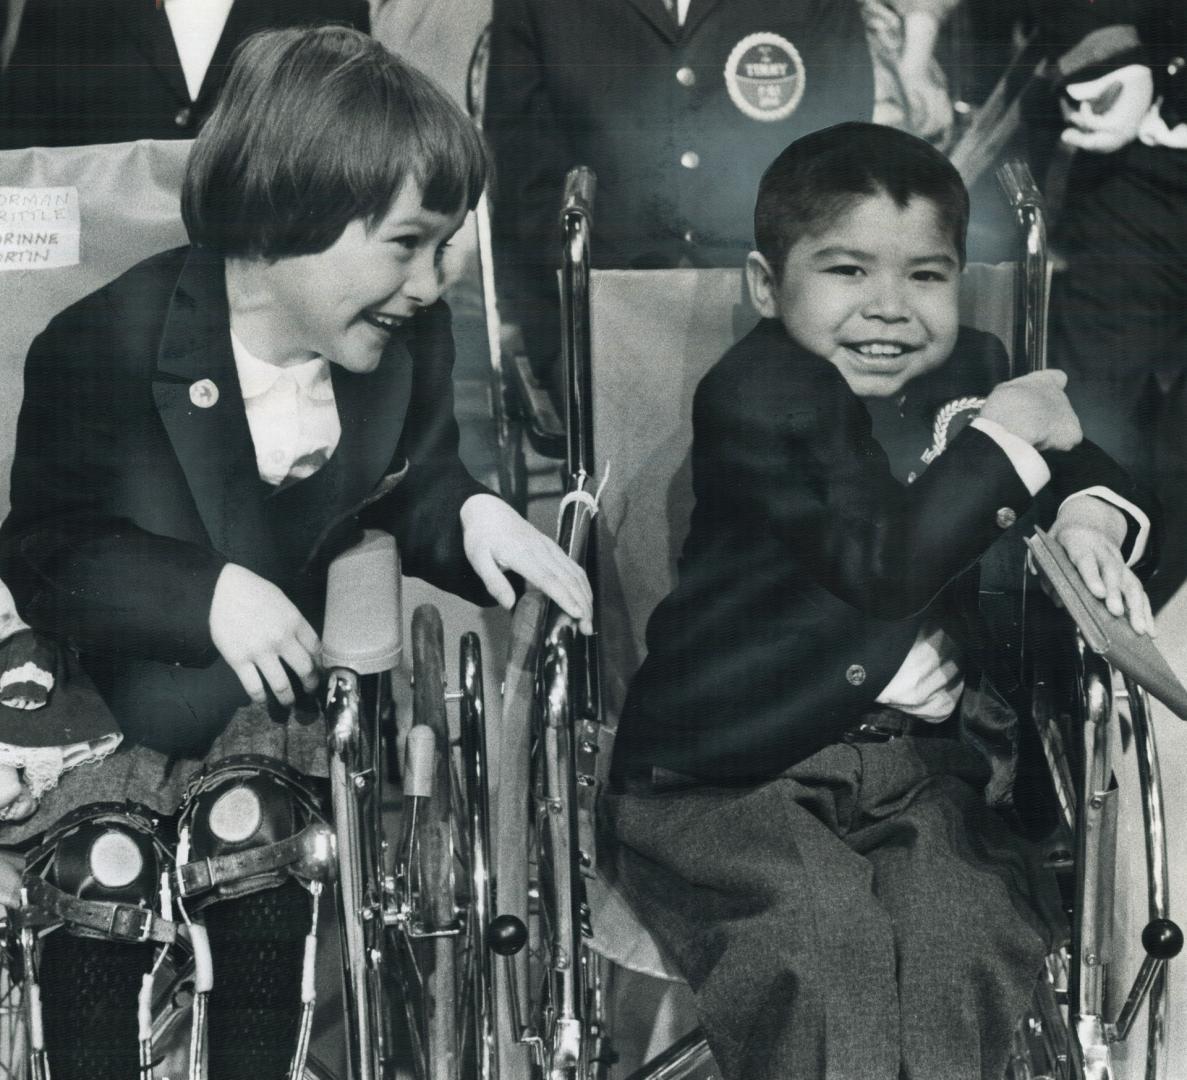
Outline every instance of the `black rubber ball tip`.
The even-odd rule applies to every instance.
[[[1144,928],[1141,938],[1143,946],[1149,956],[1157,960],[1168,960],[1178,955],[1184,945],[1184,934],[1176,923],[1167,919],[1154,919]]]
[[[519,952],[527,942],[528,933],[525,924],[518,917],[511,915],[501,915],[492,920],[487,933],[487,945],[495,953],[502,956],[511,956]]]

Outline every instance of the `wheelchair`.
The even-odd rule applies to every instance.
[[[391,535],[369,532],[331,564],[323,639],[326,673],[324,715],[330,774],[327,791],[310,789],[280,762],[249,757],[226,759],[192,780],[181,811],[176,845],[152,812],[130,804],[91,806],[56,824],[26,855],[21,906],[0,916],[0,1077],[46,1080],[50,1073],[39,991],[45,941],[65,933],[153,945],[140,997],[128,1001],[139,1041],[139,1078],[205,1076],[207,1006],[218,988],[200,916],[205,901],[267,881],[294,878],[311,894],[313,912],[300,977],[301,1016],[288,1074],[294,1080],[383,1080],[399,1075],[424,1080],[493,1080],[498,1074],[491,943],[506,953],[519,948],[525,935],[514,918],[494,922],[482,646],[478,633],[468,631],[459,642],[458,690],[449,690],[442,615],[432,603],[419,605],[411,618],[411,718],[398,716],[393,680],[404,654],[398,553]],[[30,271],[3,275],[4,307],[14,315],[0,355],[0,422],[11,432],[20,398],[19,375],[28,343],[52,314],[146,256],[186,242],[178,212],[178,194],[189,143],[141,143],[0,154],[0,182],[61,199],[64,243],[76,246],[50,277]],[[347,1072],[340,1074],[310,1049],[317,995],[318,914],[321,907],[335,909],[340,954]],[[408,742],[402,771],[397,750],[397,721]],[[4,443],[2,469],[6,483],[12,445]],[[7,506],[7,487],[0,487],[0,510]]]
[[[563,207],[562,343],[567,385],[567,483],[558,521],[558,541],[587,567],[597,598],[595,638],[583,639],[557,608],[529,595],[517,610],[505,686],[497,867],[502,910],[525,913],[530,947],[502,964],[511,1037],[500,1044],[508,1073],[558,1080],[707,1080],[720,1076],[704,1038],[694,1027],[628,1073],[615,1067],[612,986],[625,970],[680,986],[680,976],[599,864],[595,804],[608,775],[618,710],[643,655],[645,620],[668,591],[690,509],[689,420],[693,390],[709,366],[754,323],[741,273],[729,270],[589,271],[596,178],[581,167],[569,174]],[[1068,946],[1051,957],[1032,1011],[1021,1019],[1011,1046],[1011,1079],[1100,1080],[1125,1076],[1170,1077],[1167,962],[1182,946],[1182,933],[1169,917],[1165,816],[1149,698],[1143,688],[1110,668],[1063,617],[1053,628],[1033,621],[1018,628],[1067,642],[1040,664],[1027,655],[1033,726],[1059,819],[1044,826],[1044,851],[1060,879],[1072,931]],[[1009,165],[1000,178],[1023,233],[1021,265],[969,266],[962,286],[961,321],[1001,336],[1016,372],[1044,367],[1047,260],[1042,201],[1024,167]],[[1118,808],[1142,817],[1128,834],[1145,838],[1147,911],[1137,913],[1142,957],[1136,976],[1126,968],[1138,936],[1113,926],[1114,897],[1129,870]],[[1125,1047],[1144,1005],[1147,1018],[1145,1046]],[[688,991],[676,988],[673,998],[691,1023]]]

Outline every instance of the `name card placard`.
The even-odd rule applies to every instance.
[[[78,265],[80,259],[80,208],[78,190],[74,187],[0,187],[0,271],[45,269]]]

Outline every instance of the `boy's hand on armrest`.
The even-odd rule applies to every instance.
[[[239,565],[227,563],[216,582],[209,618],[211,637],[214,645],[239,679],[250,698],[257,703],[265,703],[265,680],[281,704],[287,706],[294,703],[294,693],[285,663],[311,693],[317,686],[321,647],[320,638],[294,604],[272,583]]]
[[[1063,371],[1045,370],[1018,377],[998,385],[987,398],[980,412],[981,417],[995,422],[1027,442],[1038,451],[1069,451],[1082,441],[1083,435],[1079,422],[1064,391],[1068,377]]]
[[[1115,506],[1092,496],[1071,498],[1062,505],[1050,533],[1061,544],[1092,595],[1103,601],[1110,613],[1117,617],[1127,616],[1136,633],[1154,636],[1155,631],[1151,607],[1141,582],[1127,565],[1121,549],[1127,530],[1125,515]]]
[[[487,494],[476,494],[465,501],[460,512],[467,558],[496,602],[508,610],[515,604],[515,592],[503,571],[518,573],[530,584],[538,588],[579,623],[580,630],[586,634],[592,633],[592,591],[584,570],[564,553],[558,545],[525,520],[500,498]]]

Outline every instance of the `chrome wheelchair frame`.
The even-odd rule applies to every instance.
[[[487,341],[490,359],[489,399],[495,428],[497,469],[500,493],[517,511],[526,515],[529,493],[529,465],[525,443],[545,458],[563,458],[566,435],[547,390],[533,373],[527,356],[515,345],[504,341],[498,308],[489,202],[484,192],[475,210]],[[489,62],[491,28],[488,23],[474,45],[468,66],[466,89],[466,109],[481,131],[484,119],[486,74]]]
[[[373,532],[333,563],[324,646],[328,687],[325,708],[333,830],[319,826],[301,846],[296,870],[314,896],[313,929],[306,940],[301,1021],[288,1075],[306,1080],[333,1080],[334,1073],[308,1052],[316,994],[314,980],[317,906],[323,883],[338,882],[334,889],[342,963],[348,1076],[355,1080],[389,1080],[410,1067],[416,1080],[497,1080],[494,986],[487,943],[493,916],[481,645],[473,631],[460,639],[460,689],[447,691],[441,615],[431,604],[418,607],[412,618],[413,717],[404,776],[403,830],[398,846],[385,833],[383,787],[395,761],[396,719],[390,676],[402,649],[398,597],[398,561],[392,537]],[[151,1006],[141,1001],[141,1079],[149,1080],[166,1066],[196,1080],[205,1078],[205,1001],[212,988],[197,922],[184,931],[172,911],[176,899],[187,894],[183,879],[193,864],[170,867],[165,887],[140,914],[176,928],[154,965]],[[22,1080],[49,1080],[49,1067],[37,1017],[37,929],[19,908],[0,927],[8,961],[0,964],[0,1075]],[[500,924],[502,949],[523,943],[514,919]],[[451,735],[446,709],[449,702],[459,703],[458,737]],[[204,872],[213,881],[219,868],[207,860]]]
[[[1020,1020],[1011,1048],[1011,1080],[1105,1080],[1115,1076],[1110,1049],[1127,1039],[1145,1002],[1148,1015],[1145,1078],[1168,1079],[1166,963],[1182,946],[1182,932],[1168,917],[1166,836],[1158,761],[1147,693],[1089,650],[1078,632],[1065,624],[1064,632],[1075,657],[1072,700],[1057,700],[1050,671],[1036,672],[1032,713],[1062,815],[1058,837],[1048,842],[1051,863],[1062,875],[1071,898],[1072,936],[1068,948],[1052,958],[1033,1012]],[[529,959],[508,962],[513,1037],[531,1046],[532,1076],[556,1080],[597,1080],[605,1076],[612,1054],[605,999],[608,963],[596,950],[599,910],[589,902],[597,865],[594,801],[608,767],[613,735],[603,715],[597,639],[585,639],[554,605],[542,603],[525,612],[518,628],[517,661],[535,685],[531,732],[526,895],[530,943]],[[569,173],[562,211],[562,343],[567,389],[567,481],[559,522],[559,542],[571,556],[586,565],[597,594],[593,425],[594,398],[590,357],[590,252],[595,178],[587,168]],[[1114,960],[1111,919],[1116,873],[1117,756],[1113,745],[1120,722],[1132,733],[1146,847],[1149,921],[1140,935],[1145,957],[1119,1009],[1113,1004],[1108,969]],[[1023,232],[1022,274],[1015,274],[1017,326],[1014,354],[1026,371],[1045,367],[1048,266],[1043,202],[1025,166],[1010,163],[999,176]],[[706,1080],[719,1075],[703,1037],[695,1029],[631,1075],[630,1080]]]

